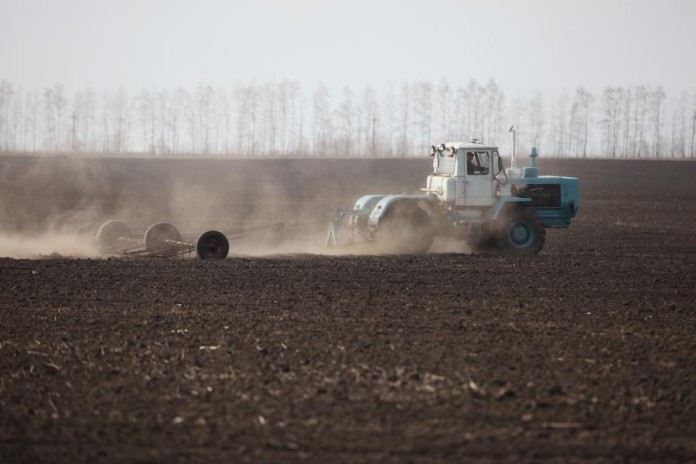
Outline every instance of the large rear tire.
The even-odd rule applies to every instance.
[[[226,258],[229,252],[229,243],[225,235],[218,231],[207,231],[201,235],[197,241],[197,254],[200,259],[222,259]]]
[[[513,256],[533,256],[539,253],[543,247],[545,242],[545,230],[542,223],[536,214],[532,211],[524,207],[515,207],[510,209],[504,213],[501,219],[498,237],[501,245],[501,253]]]
[[[429,215],[415,203],[405,202],[391,206],[385,217],[381,219],[378,229],[378,245],[382,251],[392,254],[425,254],[433,244],[434,234]]]
[[[178,229],[173,225],[169,223],[157,223],[150,227],[145,234],[144,239],[144,245],[146,249],[150,254],[158,256],[172,256],[177,254],[181,249],[180,244],[182,237]]]

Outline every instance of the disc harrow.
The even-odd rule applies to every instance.
[[[229,242],[224,233],[213,230],[204,232],[195,241],[183,239],[182,235],[176,227],[169,223],[157,223],[149,227],[142,238],[135,235],[127,224],[119,220],[108,220],[97,229],[95,239],[96,246],[102,254],[131,255],[144,255],[156,257],[172,257],[195,252],[200,259],[225,259],[229,252]],[[85,236],[84,226],[78,233]]]

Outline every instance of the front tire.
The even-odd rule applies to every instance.
[[[501,245],[503,254],[514,256],[534,256],[543,248],[545,241],[545,230],[538,216],[532,211],[523,207],[512,208],[503,216],[499,232],[499,238]]]

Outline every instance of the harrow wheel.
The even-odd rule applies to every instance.
[[[182,245],[182,237],[178,229],[173,225],[169,223],[157,223],[150,227],[145,234],[144,239],[144,244],[145,248],[150,254],[160,256],[173,256],[180,252]]]
[[[129,238],[133,235],[128,225],[121,221],[117,220],[109,220],[102,224],[97,231],[96,236],[96,243],[100,250],[107,251],[114,249],[122,239]]]
[[[205,231],[198,239],[196,245],[197,254],[200,259],[222,259],[226,258],[229,252],[229,243],[225,235],[218,231]]]

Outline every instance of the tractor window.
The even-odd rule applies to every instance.
[[[490,153],[486,151],[471,151],[467,153],[467,174],[472,175],[484,175],[489,173],[490,163]]]
[[[502,159],[499,155],[498,151],[494,149],[493,154],[493,159],[494,173],[496,176],[503,170],[503,166]]]

